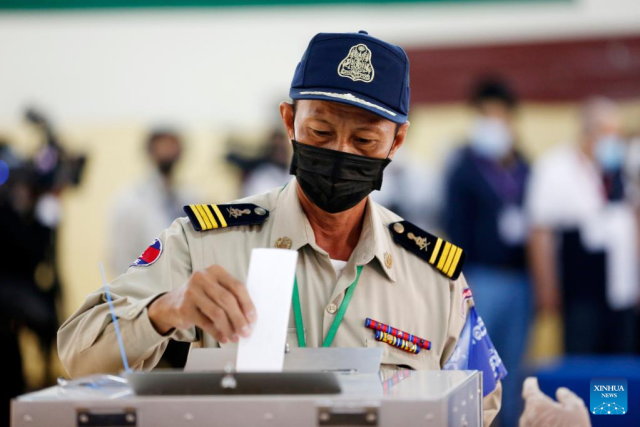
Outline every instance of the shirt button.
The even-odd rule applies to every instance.
[[[329,304],[327,308],[327,312],[332,315],[336,313],[337,309],[337,306],[335,304],[331,303],[332,304]]]

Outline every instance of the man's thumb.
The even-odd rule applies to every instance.
[[[539,388],[538,381],[536,377],[528,377],[524,382],[523,386],[522,397],[526,400],[532,396],[542,394]]]

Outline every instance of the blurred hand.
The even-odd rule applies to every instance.
[[[589,413],[582,399],[568,389],[563,387],[557,389],[556,394],[557,402],[553,400],[540,391],[536,377],[529,377],[524,382],[522,395],[525,401],[525,409],[519,421],[519,427],[591,427]]]
[[[245,285],[238,281],[220,266],[211,266],[204,270],[194,272],[186,284],[163,295],[149,305],[148,310],[150,320],[159,333],[165,334],[172,329],[188,329],[196,325],[220,343],[237,342],[239,336],[248,337],[251,331],[251,326],[256,320],[256,312]]]

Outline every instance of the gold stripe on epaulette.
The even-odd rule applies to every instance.
[[[214,229],[218,228],[218,224],[215,219],[212,212],[208,205],[201,205]]]
[[[215,212],[217,216],[220,221],[221,225],[223,228],[227,227],[227,223],[220,210],[217,205],[212,205],[213,209]]]
[[[206,226],[205,230],[208,230],[213,228],[213,226],[209,220],[202,206],[203,205],[195,205],[198,211]]]
[[[430,264],[434,265],[436,261],[437,257],[438,254],[442,243],[442,239],[440,238],[438,238],[434,248],[433,252],[429,261]]]
[[[444,265],[448,256],[449,252],[451,248],[451,244],[448,242],[446,242],[438,263],[436,268],[441,271],[442,271]]]
[[[459,262],[462,253],[462,249],[458,247],[455,256],[451,265],[447,273],[446,274],[450,277],[452,277],[453,273],[455,272]]]
[[[452,244],[451,247],[450,251],[444,266],[442,270],[442,272],[446,274],[448,271],[456,253],[459,248],[456,246]]]
[[[197,219],[200,226],[201,230],[207,230],[206,224],[205,223],[200,215],[200,214],[196,206],[197,205],[189,205],[196,218]]]

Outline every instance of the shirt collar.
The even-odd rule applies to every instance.
[[[300,204],[297,192],[297,182],[294,177],[281,191],[276,202],[276,207],[272,210],[274,221],[270,241],[271,247],[278,247],[298,250],[306,245],[310,245],[315,250],[324,255],[328,255],[326,251],[321,248],[316,244],[314,232]],[[392,243],[392,237],[387,228],[387,224],[382,220],[380,206],[368,198],[361,236],[352,256],[357,265],[366,265],[376,258],[381,268],[393,283],[396,279],[393,263],[393,256],[391,251]]]
[[[393,263],[393,256],[390,248],[393,246],[392,237],[387,227],[388,225],[383,219],[381,213],[383,208],[375,202],[369,197],[367,201],[367,206],[363,223],[362,233],[359,241],[354,251],[356,257],[356,264],[361,265],[369,263],[375,258],[384,272],[391,281],[395,283],[396,279]]]
[[[297,183],[294,177],[281,191],[277,199],[275,209],[272,209],[274,224],[271,233],[271,237],[270,241],[271,247],[278,247],[286,249],[298,250],[308,244],[312,245],[316,249],[315,237],[312,228],[301,207],[297,192]],[[327,253],[318,248],[322,253]]]

